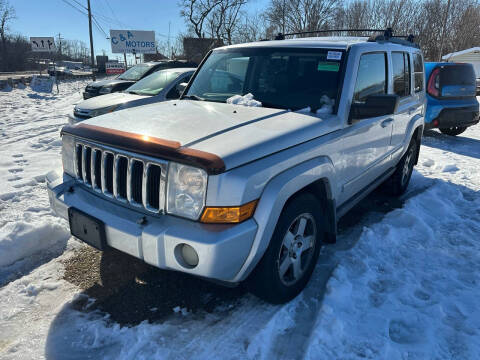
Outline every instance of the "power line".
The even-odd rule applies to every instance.
[[[87,7],[86,7],[82,4],[76,0],[70,0],[72,1],[79,5],[79,6],[85,10],[89,11],[88,10]]]
[[[61,1],[70,6],[77,11],[84,15],[86,15],[88,14],[84,12],[80,9],[71,3],[66,0],[61,0]]]
[[[95,18],[92,14],[92,19],[94,23],[94,24],[97,28],[99,30],[106,36],[104,37],[108,37],[106,33],[101,26],[97,20],[96,17]]]
[[[121,22],[116,15],[108,0],[104,0],[104,1],[109,9],[112,15],[119,25],[126,27],[129,27],[125,25],[127,24]]]

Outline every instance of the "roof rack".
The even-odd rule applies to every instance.
[[[415,38],[413,34],[407,35],[393,35],[393,28],[388,28],[386,29],[340,29],[320,30],[300,32],[288,33],[285,34],[279,33],[275,36],[274,40],[285,40],[286,36],[306,35],[313,34],[338,33],[346,32],[347,33],[358,32],[363,33],[367,32],[374,33],[382,33],[384,35],[370,36],[368,40],[369,42],[382,41],[387,41],[407,46],[420,47],[413,42]]]

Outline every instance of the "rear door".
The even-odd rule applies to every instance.
[[[348,127],[343,139],[341,154],[344,172],[342,176],[343,181],[340,204],[353,196],[371,183],[386,170],[385,165],[387,161],[389,145],[392,131],[393,115],[357,120]],[[363,53],[359,61],[357,74],[352,102],[364,102],[369,95],[386,94],[388,90],[388,64],[386,52]]]
[[[424,86],[423,63],[420,53],[411,53],[404,51],[393,51],[391,55],[393,82],[393,93],[399,96],[399,103],[397,111],[394,118],[390,148],[393,151],[402,149],[407,140],[407,129],[411,119],[416,116],[421,116],[423,109],[423,92]]]

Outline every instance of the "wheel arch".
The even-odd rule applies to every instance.
[[[421,141],[423,133],[424,125],[420,125],[416,127],[412,135],[410,142],[411,142],[412,139],[416,139],[418,148],[416,153],[415,164],[415,165],[419,163],[418,162],[420,150]]]
[[[242,281],[250,274],[262,257],[269,245],[272,236],[281,213],[287,204],[299,194],[306,192],[312,193],[320,202],[322,207],[325,211],[325,230],[327,242],[334,242],[336,237],[336,227],[335,178],[335,172],[331,160],[327,157],[319,157],[301,163],[277,175],[266,184],[255,212],[254,218],[258,225],[257,233],[249,255],[235,279],[237,281]]]

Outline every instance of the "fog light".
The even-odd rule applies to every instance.
[[[198,265],[199,259],[198,255],[194,248],[191,246],[187,244],[182,244],[181,247],[181,254],[183,259],[188,266],[194,267]]]

